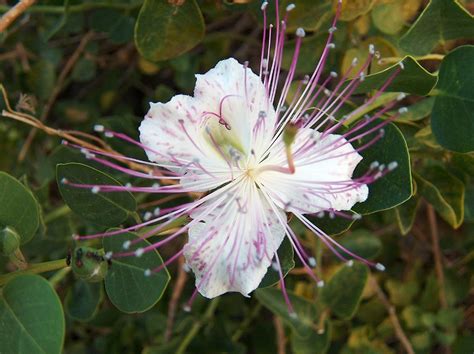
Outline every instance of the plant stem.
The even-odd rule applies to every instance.
[[[66,267],[68,268],[63,268],[58,271],[48,280],[52,287],[56,287],[57,284],[71,271],[71,267]]]
[[[411,344],[403,330],[397,316],[396,311],[393,305],[389,301],[384,293],[378,284],[375,278],[371,275],[369,279],[373,288],[374,288],[377,295],[389,314],[389,318],[394,328],[397,337],[404,348],[405,352],[409,354],[416,354]]]
[[[432,244],[432,249],[434,256],[436,273],[438,281],[439,287],[439,297],[440,303],[442,308],[448,308],[448,303],[445,290],[445,283],[441,251],[439,245],[439,235],[437,226],[436,215],[434,209],[432,205],[428,204],[427,207],[427,213],[430,229],[430,233]]]
[[[45,262],[34,264],[30,264],[26,269],[6,274],[0,276],[0,286],[4,285],[11,279],[17,276],[24,274],[37,274],[60,269],[67,267],[66,258],[58,260]]]
[[[15,6],[11,7],[6,6],[6,11],[1,11],[3,12],[7,12],[1,17],[0,22],[0,33],[4,32],[14,20],[20,16],[23,12],[27,11],[29,7],[33,5],[33,3],[37,0],[20,0]]]
[[[71,209],[66,205],[62,205],[62,206],[55,209],[44,216],[44,222],[47,224],[61,217],[70,213],[71,211]]]
[[[218,305],[220,298],[214,298],[210,303],[205,313],[200,319],[196,321],[191,329],[181,343],[176,352],[176,354],[184,354],[187,348],[193,339],[198,333],[202,326],[211,319]]]
[[[257,304],[250,313],[241,324],[234,334],[231,339],[233,342],[237,342],[251,324],[254,319],[256,318],[260,311],[262,307],[261,303],[257,303]]]
[[[132,10],[141,6],[141,3],[123,4],[118,3],[100,2],[89,2],[75,5],[70,5],[68,8],[68,13],[84,12],[85,11],[102,8],[107,8],[121,10]],[[28,8],[23,12],[28,13],[39,13],[56,14],[61,15],[65,12],[66,8],[63,6],[41,5],[36,5]],[[12,7],[5,5],[0,5],[0,13],[4,13],[9,11]]]

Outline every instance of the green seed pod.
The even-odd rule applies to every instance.
[[[97,282],[101,281],[105,278],[108,268],[108,264],[104,257],[102,252],[93,248],[87,247],[78,247],[73,250],[71,261],[71,266],[74,273],[77,277],[86,281],[91,282]]]
[[[285,145],[286,148],[289,148],[293,143],[296,137],[296,135],[298,131],[298,126],[290,123],[285,127],[283,134],[283,141]]]
[[[7,256],[9,256],[15,252],[19,248],[20,244],[20,237],[16,231],[12,228],[8,227],[0,228],[0,254]]]

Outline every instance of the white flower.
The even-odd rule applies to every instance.
[[[202,295],[211,298],[230,291],[237,291],[246,296],[259,285],[285,235],[289,236],[285,213],[310,214],[326,210],[350,210],[355,203],[364,201],[368,194],[367,185],[354,183],[351,179],[355,167],[362,158],[343,136],[331,134],[325,135],[307,127],[298,128],[291,150],[295,171],[291,173],[282,136],[274,106],[261,79],[248,68],[231,58],[220,62],[206,74],[198,75],[193,97],[178,95],[167,103],[151,104],[151,108],[140,127],[140,138],[151,161],[168,165],[170,169],[182,173],[181,184],[185,190],[210,192],[208,200],[191,213],[193,221],[189,229],[189,239],[184,249],[186,259],[196,276],[196,285]]]
[[[361,218],[358,214],[343,213],[368,197],[368,185],[395,168],[396,162],[385,165],[369,160],[370,168],[366,173],[356,178],[352,174],[362,158],[360,153],[383,137],[383,128],[391,119],[376,120],[398,103],[396,99],[377,112],[349,126],[345,125],[379,97],[401,69],[397,69],[371,98],[351,113],[341,116],[339,110],[363,80],[365,71],[376,54],[371,45],[367,60],[356,70],[357,59],[346,73],[323,72],[330,51],[335,47],[332,42],[340,9],[340,2],[323,52],[312,74],[296,80],[295,74],[304,32],[301,28],[296,31],[293,59],[287,73],[281,69],[287,19],[276,18],[275,26],[267,26],[266,3],[262,7],[264,22],[261,61],[258,74],[232,58],[221,61],[204,75],[197,75],[194,96],[178,95],[166,103],[153,103],[140,127],[140,143],[121,133],[97,126],[95,131],[143,147],[150,161],[143,161],[94,150],[83,151],[88,158],[135,177],[156,180],[173,180],[178,184],[153,183],[150,187],[93,185],[66,183],[97,192],[127,191],[166,194],[183,194],[201,192],[202,196],[191,202],[146,213],[146,222],[121,230],[75,237],[79,239],[106,237],[156,224],[150,231],[142,234],[140,238],[147,238],[183,216],[189,216],[191,220],[171,235],[147,247],[128,250],[136,241],[125,244],[125,252],[112,254],[113,258],[138,256],[162,246],[182,235],[189,234],[185,247],[156,269],[147,269],[145,276],[159,271],[183,254],[196,277],[196,290],[188,303],[189,308],[197,292],[210,299],[228,292],[239,292],[246,296],[258,287],[271,265],[279,272],[283,292],[289,311],[293,312],[286,290],[277,251],[284,238],[288,238],[306,270],[320,287],[325,283],[311,271],[317,261],[308,254],[287,222],[287,215],[292,214],[327,245],[343,261],[349,256],[381,270],[383,265],[365,260],[338,244],[308,219],[306,215]],[[126,160],[156,168],[158,173],[148,174],[124,167],[97,156],[105,156],[122,162]],[[288,91],[294,82],[295,87],[291,98]]]

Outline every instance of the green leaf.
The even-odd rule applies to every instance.
[[[321,35],[315,35],[303,37],[296,68],[296,72],[300,74],[303,73],[309,73],[313,72],[315,64],[320,56],[326,43],[327,37],[326,32]],[[284,54],[283,52],[282,68],[289,70],[292,62],[295,48],[295,40],[291,40],[286,44]],[[288,97],[286,101],[291,102],[291,98]]]
[[[464,203],[465,189],[464,184],[460,180],[440,166],[432,166],[415,175],[419,192],[435,209],[445,221],[455,228],[459,227],[462,223],[464,218]]]
[[[438,142],[443,146],[448,149],[459,152],[465,152],[474,151],[474,68],[472,64],[474,59],[474,46],[462,46],[452,51],[446,56],[441,64],[439,74],[439,80],[434,91],[436,98],[433,109],[431,121],[433,133]]]
[[[204,20],[198,5],[195,0],[188,0],[179,5],[173,5],[169,0],[145,0],[138,17],[135,28],[135,44],[140,54],[148,60],[152,61],[167,60],[178,56],[188,51],[194,47],[202,40],[205,30]]]
[[[414,223],[420,202],[420,198],[414,196],[409,199],[404,203],[396,208],[395,211],[398,225],[403,236],[409,233]]]
[[[282,243],[278,250],[278,255],[284,278],[295,266],[294,255],[294,251],[292,246],[289,240],[285,238]],[[279,272],[273,269],[273,267],[269,267],[267,272],[260,284],[258,288],[262,288],[272,286],[279,282],[280,280]]]
[[[331,310],[334,314],[342,319],[349,319],[354,315],[361,299],[363,290],[367,281],[369,272],[367,266],[357,262],[352,262],[342,266],[337,272],[336,272],[322,289],[321,294],[321,299]]]
[[[356,204],[353,210],[361,214],[368,214],[394,207],[406,201],[412,194],[412,184],[410,158],[405,139],[400,131],[394,124],[391,123],[384,127],[385,133],[383,138],[371,147],[361,152],[363,159],[356,168],[354,175],[359,176],[363,175],[369,168],[371,163],[375,161],[386,165],[394,161],[398,163],[398,167],[373,183],[369,185],[369,197],[365,202]]]
[[[413,25],[400,40],[399,44],[402,49],[414,55],[424,55],[430,53],[433,48],[439,43],[445,43],[446,40],[450,40],[462,38],[470,38],[474,37],[474,19],[457,1],[451,0],[431,0],[420,16]]]
[[[115,185],[120,186],[120,183],[113,178],[102,172],[86,165],[78,163],[68,163],[66,164],[59,164],[56,171],[58,184],[61,195],[68,206],[76,213],[88,221],[105,226],[116,226],[123,222],[136,208],[136,203],[134,197],[128,192],[104,192],[92,193],[90,189],[78,188],[62,183],[63,178],[72,183],[82,184],[103,185]]]
[[[323,218],[318,216],[306,215],[306,216],[311,222],[328,235],[337,235],[342,233],[348,230],[352,226],[356,219],[350,217],[357,214],[350,211],[345,212],[348,216],[348,218],[344,217],[335,216],[324,214]]]
[[[375,26],[382,32],[387,34],[392,35],[396,34],[402,30],[405,24],[405,20],[403,16],[403,9],[405,1],[403,0],[397,0],[389,2],[384,2],[377,5],[372,9],[371,14],[372,19]]]
[[[296,3],[296,7],[288,14],[288,24],[286,30],[288,32],[293,32],[300,27],[308,31],[316,32],[325,22],[334,16],[331,8],[331,4],[329,1],[319,0],[318,1],[312,0],[298,0]],[[286,6],[296,2],[293,0],[285,0],[281,5],[282,10],[286,9]],[[281,11],[283,16],[284,16],[283,11]]]
[[[40,208],[34,196],[26,187],[13,177],[4,172],[0,172],[0,227],[9,227],[15,230],[21,237],[21,245],[31,240],[39,226]]]
[[[434,105],[435,97],[430,97],[421,100],[416,103],[409,106],[407,112],[399,116],[396,120],[398,122],[413,122],[421,120],[427,117],[432,111]],[[391,111],[387,114],[390,116],[397,114],[397,111]]]
[[[340,18],[341,21],[351,21],[362,15],[363,15],[370,11],[372,7],[376,0],[347,0],[342,2],[342,6]]]
[[[98,309],[103,297],[103,287],[102,283],[92,283],[81,280],[77,280],[69,290],[66,296],[65,303],[65,312],[72,318],[79,321],[87,321],[93,318]]]
[[[257,289],[254,293],[259,302],[273,313],[280,317],[288,325],[301,337],[308,337],[313,331],[312,327],[318,320],[317,311],[314,305],[306,299],[289,292],[287,292],[297,317],[292,317],[289,312],[281,290],[276,288],[264,288],[262,289]]]
[[[147,277],[144,272],[149,269],[152,270],[162,265],[163,261],[157,250],[144,253],[141,257],[132,256],[113,259],[105,280],[105,288],[108,296],[112,303],[122,312],[131,313],[143,312],[151,308],[159,301],[165,290],[169,281],[170,277],[166,268],[157,273],[153,272]],[[125,241],[131,241],[137,239],[137,235],[128,232],[103,239],[103,245],[106,252],[119,253],[124,252],[123,245]],[[127,252],[146,247],[151,244],[146,240],[142,240],[130,247]]]
[[[428,94],[436,83],[437,76],[430,73],[424,69],[412,56],[407,56],[401,60],[404,69],[402,69],[384,91],[387,92],[402,92],[420,95],[424,95]],[[353,93],[366,93],[380,88],[394,72],[400,68],[400,64],[395,64],[382,71],[366,76],[364,80]]]
[[[42,277],[35,275],[21,275],[12,279],[2,290],[0,298],[0,353],[30,354],[50,354],[61,353],[64,340],[65,322],[60,300],[51,285]]]
[[[291,337],[291,346],[293,353],[298,354],[322,354],[326,353],[329,347],[331,335],[331,325],[329,321],[325,321],[324,331],[321,334],[313,330],[308,337],[302,337],[298,336],[298,334],[294,332]]]
[[[344,235],[341,240],[337,240],[341,245],[354,253],[366,259],[372,259],[376,257],[381,251],[382,247],[382,243],[378,237],[367,230],[362,229],[358,229],[353,232]]]

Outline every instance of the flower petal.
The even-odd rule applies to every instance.
[[[185,175],[181,182],[185,185],[193,184],[195,191],[203,191],[212,189],[230,179],[231,174],[226,163],[212,151],[207,141],[203,138],[201,120],[203,110],[197,100],[192,97],[184,95],[176,95],[168,103],[151,103],[149,111],[140,125],[140,142],[147,147],[146,152],[150,161],[165,164],[170,169]]]
[[[224,203],[220,203],[210,214],[203,217],[195,219],[189,231],[189,240],[183,250],[188,264],[196,275],[196,286],[201,294],[209,299],[227,292],[239,292],[246,296],[258,287],[272,261],[273,257],[284,237],[285,231],[275,214],[253,182],[249,182],[244,186],[240,186],[237,195],[230,196]],[[208,202],[202,209],[213,208],[213,202]],[[279,219],[286,221],[286,217],[282,211]]]
[[[247,68],[232,58],[218,62],[216,66],[205,74],[196,76],[196,84],[194,95],[206,110],[221,116],[240,139],[247,155],[253,149],[257,155],[261,151],[271,139],[276,119],[276,115],[273,107],[267,96],[267,92],[259,76],[253,73],[251,69]]]
[[[362,158],[343,136],[332,134],[324,136],[318,132],[311,129],[303,128],[298,131],[294,143],[291,148],[295,166],[295,174],[289,174],[268,170],[263,172],[258,176],[258,180],[269,194],[275,201],[277,205],[287,211],[295,210],[301,213],[314,213],[325,210],[350,210],[355,203],[365,201],[368,196],[368,186],[352,180],[353,171]],[[269,158],[263,164],[282,166],[287,166],[287,160],[284,143],[280,140],[271,150]]]

